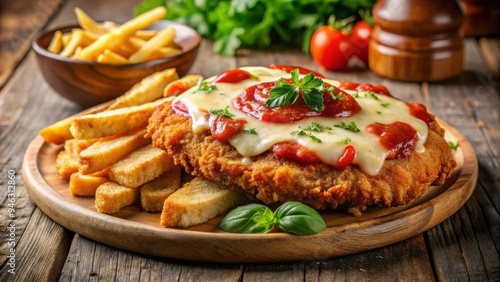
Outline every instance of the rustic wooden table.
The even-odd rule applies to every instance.
[[[440,83],[406,83],[383,79],[362,68],[346,72],[326,74],[336,80],[382,83],[403,100],[423,103],[434,113],[460,131],[476,149],[479,166],[479,178],[473,194],[463,207],[448,219],[428,231],[396,244],[363,253],[317,261],[263,264],[220,264],[179,261],[141,255],[113,248],[90,240],[62,227],[43,214],[29,198],[21,176],[22,159],[27,146],[40,129],[58,120],[83,110],[58,96],[44,81],[36,65],[30,45],[36,33],[41,29],[75,22],[73,9],[78,6],[97,19],[109,19],[122,22],[132,17],[132,8],[139,0],[119,0],[99,1],[26,0],[0,2],[0,109],[0,227],[0,281],[98,281],[153,281],[190,280],[259,281],[389,280],[500,281],[500,116],[499,39],[467,39],[465,43],[466,65],[461,77]],[[319,70],[312,61],[297,50],[263,51],[242,51],[235,57],[223,57],[212,53],[210,41],[203,41],[197,61],[191,71],[207,77],[237,66],[277,63],[301,65],[312,69]],[[8,210],[11,197],[14,199],[15,219],[11,220]],[[15,275],[9,272],[12,267],[11,254],[15,255]],[[15,181],[15,194],[6,187]],[[9,176],[16,177],[9,182]]]

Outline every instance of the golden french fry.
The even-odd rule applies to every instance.
[[[140,193],[141,205],[144,210],[151,212],[161,212],[165,201],[173,192],[180,188],[181,182],[181,175],[182,171],[180,166],[175,166],[170,170],[156,178],[144,184],[140,188]]]
[[[136,84],[129,90],[124,94],[116,99],[116,101],[109,106],[108,109],[114,109],[144,104],[155,100],[162,97],[163,91],[166,85],[173,81],[179,77],[175,69],[171,68],[166,70],[154,73],[151,75],[146,77]]]
[[[139,189],[122,186],[116,183],[112,182],[107,182],[100,185],[97,189],[95,195],[95,206],[97,211],[101,213],[115,213],[119,211],[124,207],[132,204],[138,200],[139,196]]]
[[[186,75],[186,76],[171,82],[164,88],[163,95],[165,97],[176,95],[180,94],[192,87],[196,85],[199,79],[203,79],[201,75]]]
[[[99,140],[100,139],[69,139],[64,142],[64,150],[69,154],[74,157],[78,158],[81,151],[82,151],[86,149],[93,144]]]
[[[113,64],[117,65],[122,64],[127,64],[130,62],[126,58],[108,49],[106,49],[103,54],[99,55],[97,59],[97,62],[105,64]]]
[[[94,173],[102,170],[110,166],[124,158],[134,151],[150,143],[152,140],[144,138],[145,130],[142,130],[134,134],[96,142],[84,150],[79,155],[79,169],[78,167],[79,172],[85,175]]]
[[[60,151],[62,152],[59,152],[56,158],[56,170],[60,178],[64,180],[69,180],[71,175],[72,174],[78,172],[78,158],[74,157],[70,155],[64,151]]]
[[[70,191],[73,195],[82,196],[94,196],[98,187],[104,183],[109,182],[109,179],[107,177],[91,175],[83,175],[79,173],[72,173],[70,179]]]
[[[67,57],[71,57],[74,53],[77,47],[82,44],[84,35],[83,30],[79,29],[73,29],[71,39],[68,43],[63,49],[60,54],[62,56]]]
[[[77,139],[87,139],[104,137],[119,134],[130,132],[130,131],[146,127],[149,118],[157,106],[170,100],[167,97],[156,101],[137,106],[117,109],[81,116],[72,120],[70,130],[72,135]]]
[[[161,225],[165,227],[176,226],[187,227],[205,222],[224,212],[230,208],[245,201],[245,197],[243,194],[223,186],[216,182],[199,177],[186,184],[168,197],[165,201],[161,217]]]
[[[136,17],[101,36],[95,41],[80,52],[79,59],[86,60],[92,60],[97,58],[100,53],[114,44],[123,41],[134,33],[139,30],[144,29],[163,17],[166,13],[166,9],[163,7],[158,7]]]
[[[143,39],[136,37],[129,37],[128,40],[129,44],[135,48],[136,49],[140,49],[147,41]]]
[[[63,47],[62,34],[62,32],[60,31],[56,31],[47,49],[49,52],[56,53],[56,54],[60,53]]]
[[[153,53],[145,60],[150,60],[167,57],[174,56],[179,54],[182,53],[182,50],[171,47],[163,47],[153,51]]]
[[[107,31],[108,29],[108,31],[113,29],[119,26],[120,25],[112,21],[107,20],[109,21],[105,21],[101,23],[102,27],[104,27]]]
[[[63,143],[67,140],[73,138],[72,133],[71,135],[70,129],[72,118],[66,118],[59,121],[42,129],[39,133],[43,138],[46,142],[51,143],[58,145]]]
[[[79,8],[77,6],[74,11],[76,15],[78,23],[82,28],[98,35],[106,34],[109,30],[105,28],[96,22],[89,16],[83,11]]]
[[[72,33],[70,32],[66,33],[65,32],[62,36],[62,47],[63,47],[67,46],[70,41],[71,41]]]
[[[175,29],[172,27],[168,27],[160,31],[155,36],[145,43],[142,47],[129,57],[130,63],[135,63],[147,60],[155,51],[161,47],[168,45],[169,43],[173,41],[175,34]]]
[[[166,152],[158,148],[152,147],[150,144],[138,150],[133,152],[129,156],[113,165],[110,170],[109,175],[111,180],[127,187],[137,187],[159,176],[164,172],[172,169],[174,165],[173,161]]]
[[[139,30],[134,33],[134,37],[147,41],[148,40],[155,36],[158,32],[157,30]]]
[[[139,30],[144,30],[158,20],[162,19],[165,15],[167,11],[165,7],[157,7],[132,19],[113,30],[113,32],[124,37],[129,37]]]

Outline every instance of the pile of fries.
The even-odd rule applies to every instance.
[[[108,21],[102,23],[98,23],[80,9],[76,7],[75,12],[79,24],[81,28],[75,28],[71,32],[63,34],[61,31],[56,31],[48,47],[48,51],[62,56],[81,60],[94,61],[106,64],[124,64],[137,63],[164,57],[172,56],[181,53],[182,49],[174,42],[175,30],[173,27],[168,27],[160,31],[146,29],[158,20],[163,18],[167,10],[163,7],[159,7],[148,12],[138,16],[127,22],[121,25]]]
[[[72,194],[78,196],[95,196],[95,209],[102,213],[115,213],[127,206],[139,201],[143,209],[149,212],[161,212],[161,225],[166,226],[179,226],[186,227],[204,222],[210,219],[245,200],[243,195],[206,179],[197,178],[182,186],[181,181],[181,168],[175,165],[166,152],[151,145],[151,139],[144,137],[148,120],[156,107],[170,100],[176,95],[196,85],[203,78],[198,75],[188,75],[180,79],[175,69],[168,69],[148,76],[100,112],[62,120],[41,130],[40,134],[46,142],[64,146],[56,158],[56,170],[61,179],[69,181],[69,188]]]

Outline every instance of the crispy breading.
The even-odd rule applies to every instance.
[[[253,158],[251,163],[240,161],[242,157],[232,146],[219,143],[208,133],[200,135],[193,134],[190,118],[175,114],[168,103],[158,107],[150,119],[147,136],[152,136],[154,146],[164,149],[173,158],[175,163],[182,166],[192,174],[199,175],[235,188],[239,187],[267,204],[295,200],[303,202],[319,209],[330,207],[358,208],[363,212],[369,205],[388,206],[396,206],[406,204],[421,196],[431,184],[442,184],[444,179],[450,175],[456,165],[454,161],[449,147],[442,137],[444,132],[435,121],[431,125],[425,146],[425,152],[421,154],[417,153],[408,158],[386,160],[379,174],[375,176],[368,175],[353,164],[341,171],[323,163],[311,164],[304,164],[282,159],[276,159],[272,153],[266,152]]]
[[[163,208],[161,216],[161,225],[165,227],[176,226],[187,227],[205,222],[224,212],[230,208],[241,203],[246,199],[243,194],[225,187],[218,183],[204,178],[199,177],[194,179],[175,192],[166,199]]]

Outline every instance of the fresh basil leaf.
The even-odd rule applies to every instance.
[[[302,81],[303,83],[302,87],[305,88],[310,89],[319,87],[324,85],[324,81],[319,78],[314,78],[314,74],[312,72],[304,77]],[[307,77],[310,76],[307,81],[305,81],[306,77]]]
[[[290,72],[291,76],[291,80],[294,84],[299,85],[300,85],[299,75],[299,71],[298,69],[294,69],[294,70]]]
[[[286,106],[290,104],[293,104],[297,99],[299,95],[298,89],[292,85],[288,84],[284,85],[280,86],[282,87],[276,87],[272,89],[269,93],[269,97],[266,101],[266,105],[269,107],[273,107]]]
[[[312,208],[299,202],[295,202],[287,202],[278,207],[274,214],[277,227],[282,231],[299,235],[309,235],[318,233],[326,228],[326,223],[318,212]]]
[[[319,89],[313,88],[311,89],[303,89],[302,93],[302,97],[307,106],[314,110],[319,112],[323,110],[324,108],[324,102],[323,93],[318,90]]]
[[[218,227],[226,232],[237,233],[268,233],[273,227],[273,213],[267,206],[259,204],[251,204],[239,207],[229,212],[219,224]]]

